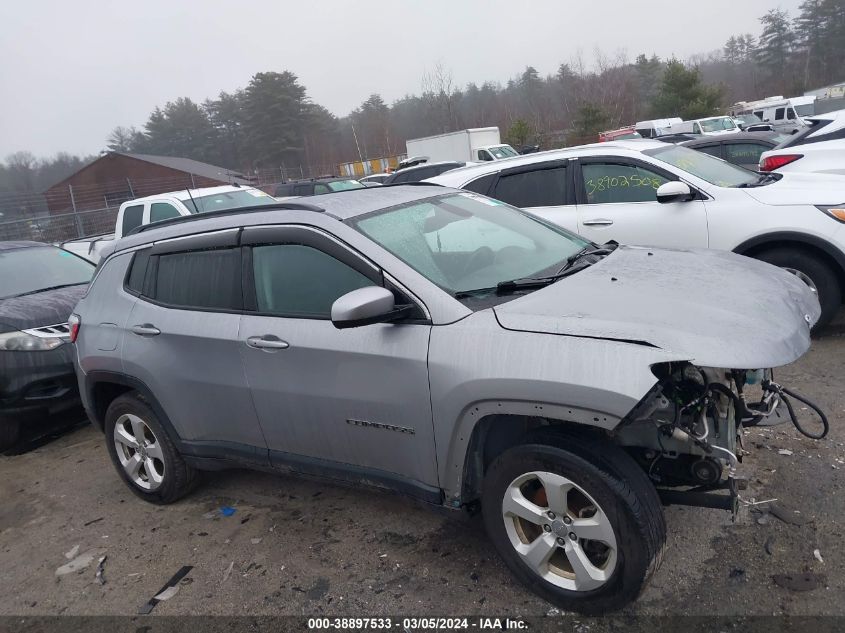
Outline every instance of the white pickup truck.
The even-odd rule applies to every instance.
[[[253,206],[275,204],[277,200],[257,188],[227,185],[222,186],[178,191],[153,195],[124,202],[119,209],[114,232],[61,243],[59,246],[97,264],[105,247],[111,242],[119,239],[139,226],[176,217],[211,211]]]

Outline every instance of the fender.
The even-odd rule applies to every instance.
[[[742,255],[764,246],[785,242],[799,243],[814,247],[823,252],[833,259],[839,267],[838,272],[840,276],[845,275],[845,253],[828,241],[811,234],[791,231],[780,231],[757,236],[743,242],[734,248],[732,252]]]

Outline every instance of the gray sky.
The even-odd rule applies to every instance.
[[[62,151],[93,154],[103,149],[109,132],[117,125],[141,127],[152,108],[184,95],[197,101],[245,86],[254,72],[289,70],[297,74],[313,100],[339,115],[345,115],[375,91],[388,101],[419,91],[423,74],[439,61],[452,72],[455,85],[488,80],[505,81],[531,64],[544,76],[580,52],[590,62],[597,46],[608,55],[623,49],[631,59],[641,52],[682,58],[719,48],[732,34],[759,33],[758,17],[778,5],[794,14],[801,0],[673,0],[425,0],[394,0],[376,3],[333,0],[307,1],[157,0],[106,2],[55,0],[29,0],[25,2],[0,1],[0,82],[4,95],[0,111],[0,159],[17,150],[29,150],[40,156]]]

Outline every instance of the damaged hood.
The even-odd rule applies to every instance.
[[[836,205],[845,202],[845,179],[837,175],[809,173],[783,173],[781,179],[768,185],[743,189],[749,196],[764,204],[777,206],[802,204],[811,205]]]
[[[820,307],[815,295],[796,277],[774,266],[728,252],[712,250],[673,250],[620,246],[611,254],[588,268],[494,309],[500,325],[505,329],[632,342],[653,346],[702,366],[742,369],[768,368],[790,363],[805,353],[810,346],[810,327],[820,317]]]
[[[65,323],[79,300],[85,293],[88,287],[88,283],[12,298],[0,299],[0,332],[12,330],[21,330]]]

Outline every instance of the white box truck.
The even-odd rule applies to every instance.
[[[502,144],[498,127],[488,127],[462,130],[444,134],[409,140],[406,143],[408,157],[426,157],[429,162],[451,161],[470,162],[478,162],[498,160],[520,155],[510,145]]]

